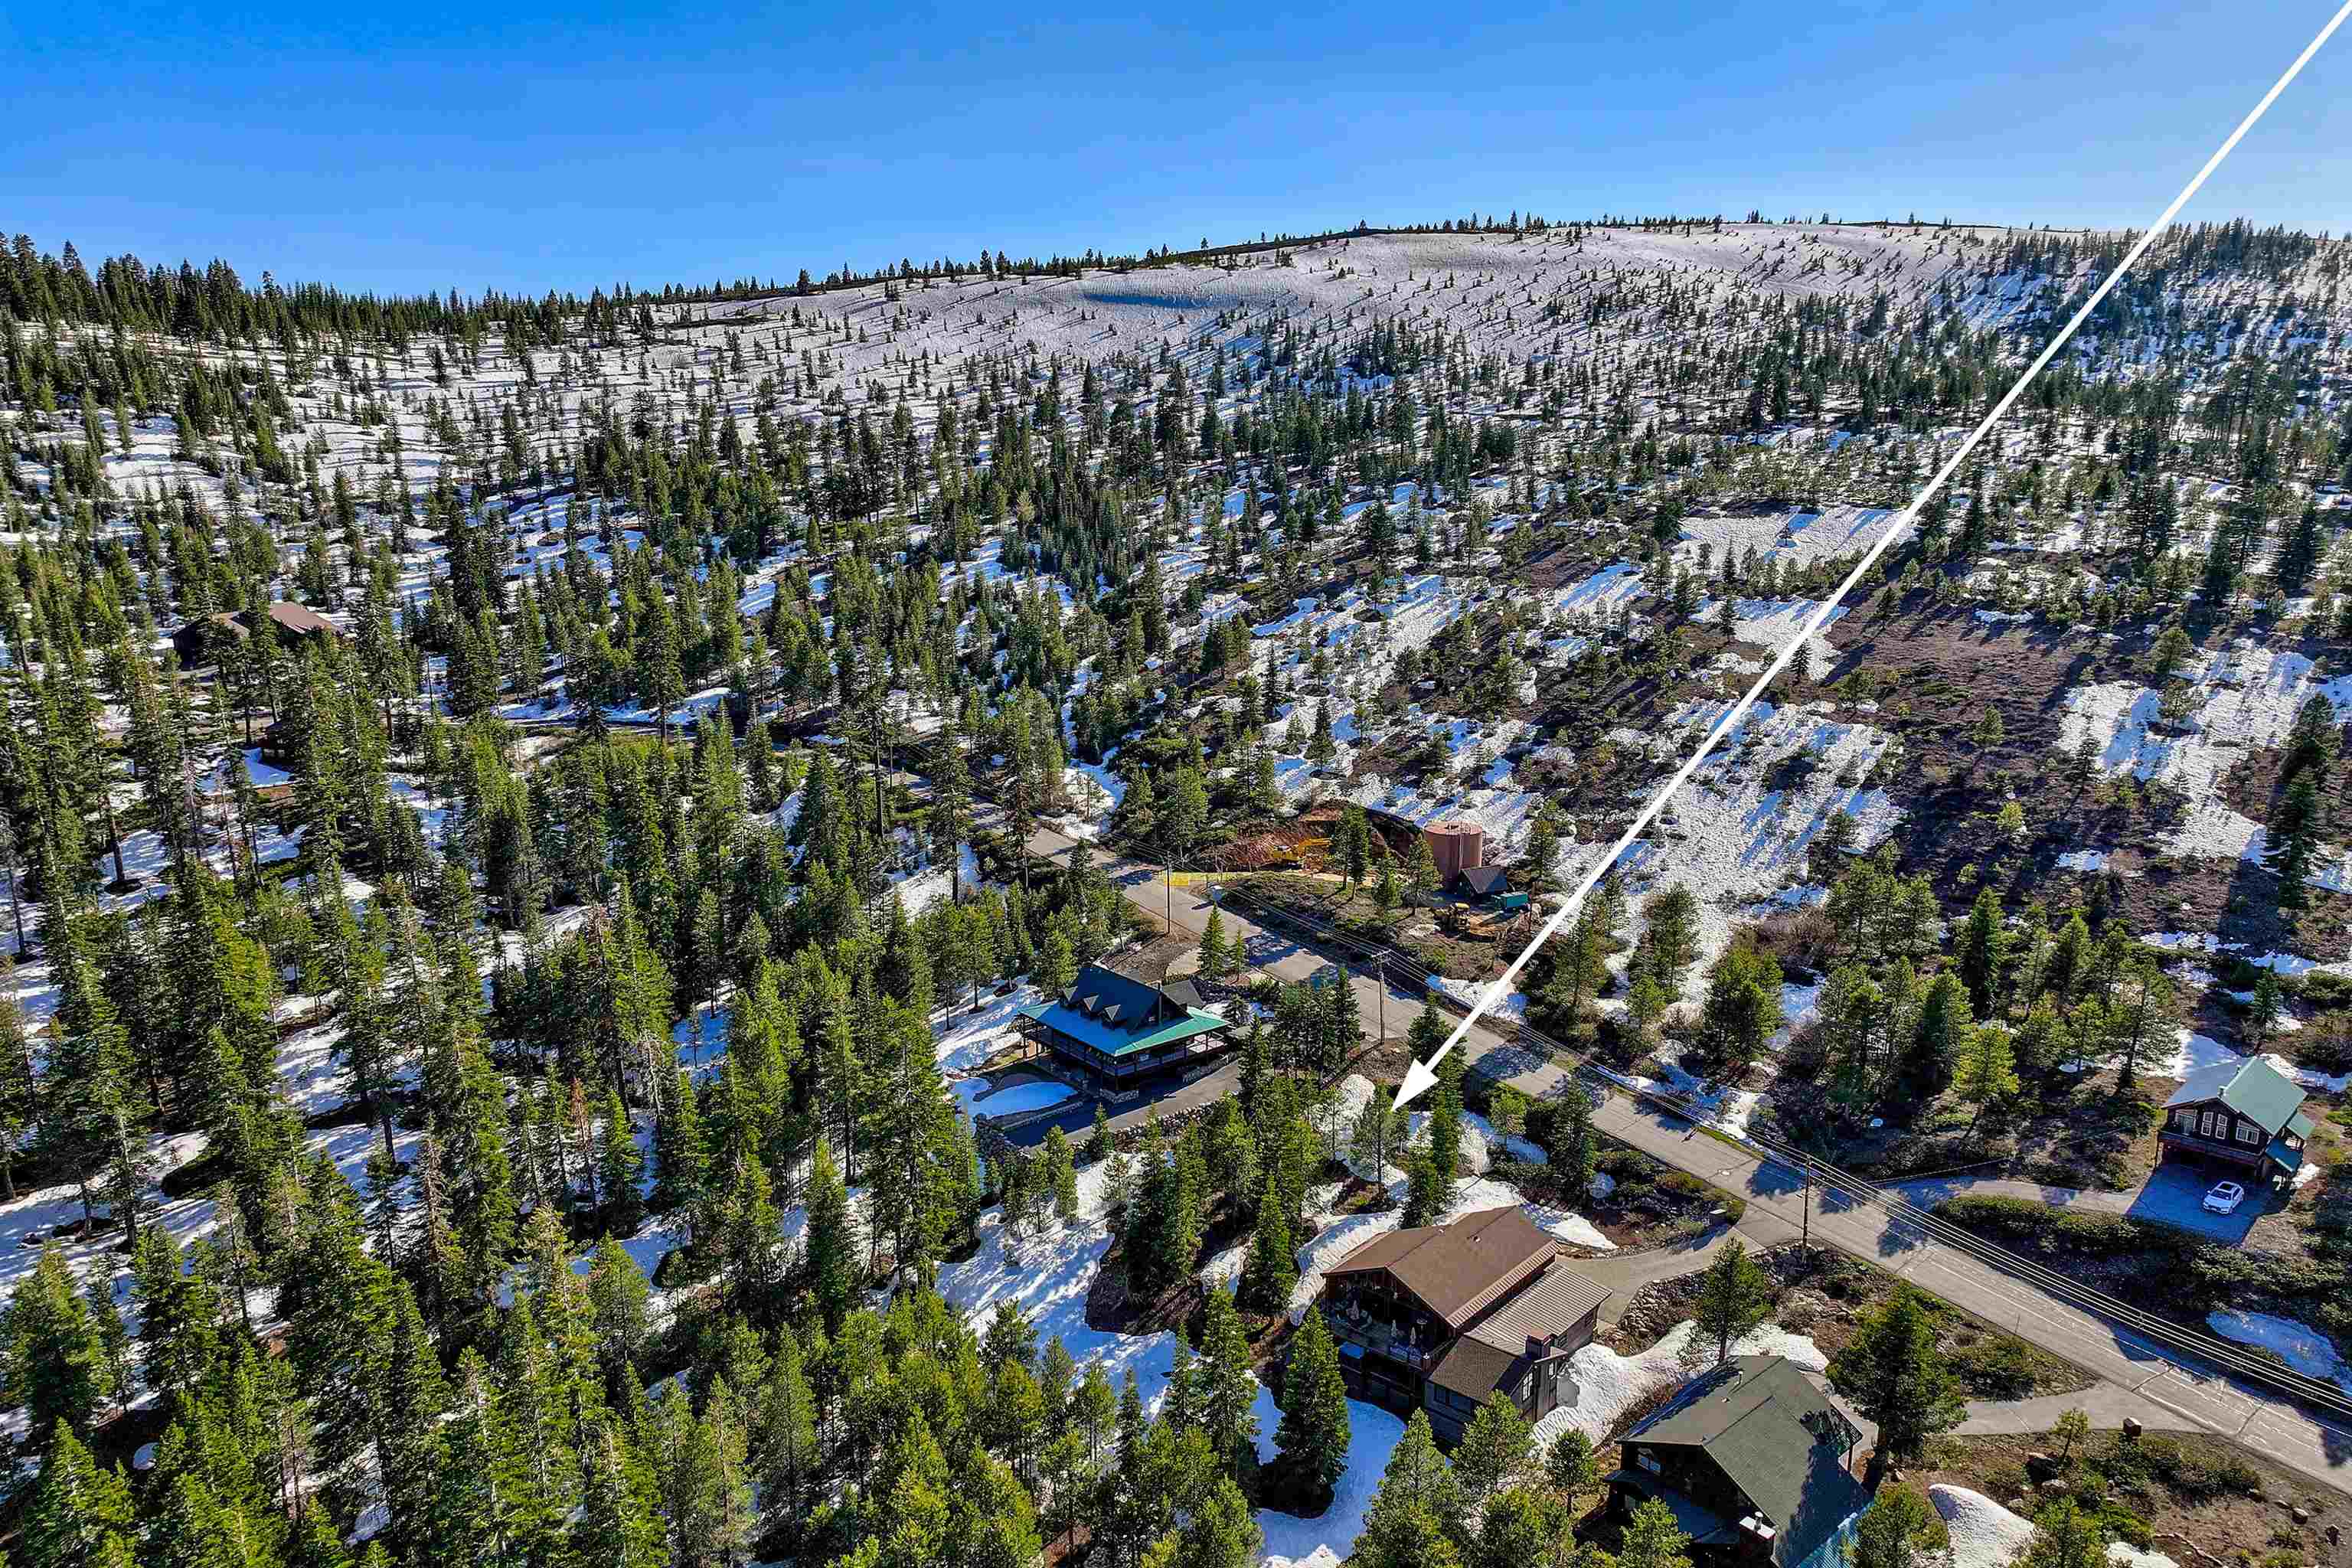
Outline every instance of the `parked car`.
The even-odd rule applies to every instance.
[[[2203,1197],[2202,1207],[2206,1212],[2226,1215],[2233,1213],[2245,1199],[2247,1190],[2239,1183],[2232,1180],[2223,1180],[2215,1184]]]

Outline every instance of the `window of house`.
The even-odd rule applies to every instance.
[[[1653,1473],[1662,1473],[1662,1467],[1659,1460],[1652,1451],[1644,1449],[1636,1451],[1635,1463],[1639,1468]]]
[[[2169,1117],[2169,1125],[2173,1131],[2186,1132],[2193,1130],[2193,1113],[2186,1110],[2174,1110]]]
[[[2226,1117],[2221,1112],[2210,1110],[2203,1112],[2200,1119],[2200,1132],[2209,1138],[2224,1136],[2226,1131]]]
[[[2263,1131],[2259,1126],[2252,1122],[2240,1122],[2236,1130],[2236,1138],[2240,1143],[2252,1146],[2260,1144],[2263,1141]]]

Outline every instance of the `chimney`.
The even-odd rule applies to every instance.
[[[1739,1558],[1743,1562],[1768,1564],[1771,1563],[1777,1532],[1775,1527],[1759,1513],[1752,1513],[1739,1520],[1738,1528],[1740,1542]]]

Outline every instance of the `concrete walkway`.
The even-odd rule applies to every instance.
[[[1694,1238],[1670,1245],[1576,1261],[1576,1270],[1612,1291],[1601,1309],[1598,1320],[1603,1328],[1615,1324],[1644,1286],[1705,1270],[1733,1237],[1738,1234],[1752,1252],[1770,1244],[1748,1233],[1744,1225],[1738,1227],[1717,1226]]]

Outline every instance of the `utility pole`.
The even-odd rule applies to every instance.
[[[1812,1184],[1810,1154],[1801,1154],[1803,1183],[1803,1208],[1801,1244],[1801,1256],[1807,1272],[1810,1273],[1810,1225]]]

